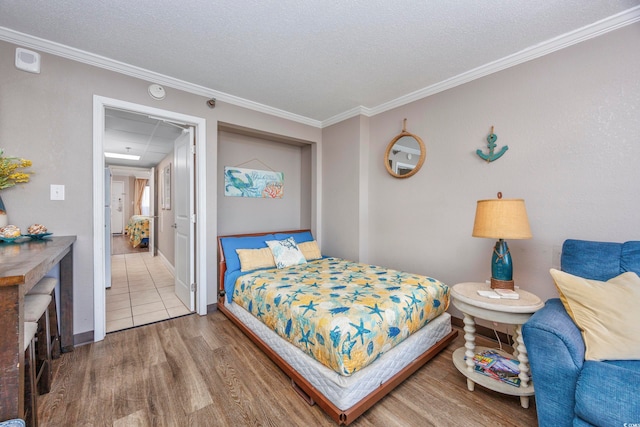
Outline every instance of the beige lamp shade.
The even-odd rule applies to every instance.
[[[489,200],[478,200],[474,225],[472,237],[503,239],[530,239],[532,236],[525,207],[525,203],[523,199],[493,199]]]

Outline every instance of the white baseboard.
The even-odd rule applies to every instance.
[[[157,250],[157,256],[161,258],[161,259],[165,265],[170,271],[175,277],[175,269],[173,265],[171,264],[160,250]]]

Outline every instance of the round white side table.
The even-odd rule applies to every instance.
[[[521,326],[538,310],[545,305],[538,297],[531,293],[520,289],[516,290],[520,297],[516,300],[503,298],[495,299],[478,295],[478,290],[491,290],[489,284],[474,282],[455,284],[451,289],[452,304],[463,313],[464,317],[465,346],[454,351],[453,356],[454,365],[461,373],[467,377],[467,387],[472,392],[476,384],[498,392],[510,395],[520,396],[522,408],[529,408],[529,396],[534,395],[534,386],[529,380],[529,366],[526,348],[522,336]],[[520,386],[516,387],[481,374],[474,371],[473,356],[487,349],[475,346],[475,318],[483,319],[488,321],[515,325],[515,341],[513,357],[518,358],[520,370]]]

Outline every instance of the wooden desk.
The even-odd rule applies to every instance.
[[[24,330],[24,295],[48,272],[57,264],[60,264],[60,297],[58,301],[60,308],[60,338],[63,352],[73,351],[73,244],[76,239],[75,235],[62,237],[50,237],[43,240],[32,240],[19,243],[0,242],[0,420],[22,418],[24,411],[24,352],[22,351]]]

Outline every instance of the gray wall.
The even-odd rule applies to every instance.
[[[637,164],[640,157],[640,81],[637,74],[640,69],[640,24],[635,24],[591,40],[369,118],[370,152],[359,166],[355,151],[364,131],[354,119],[323,130],[325,228],[323,235],[327,248],[334,242],[361,242],[355,223],[367,222],[369,255],[364,261],[434,276],[449,284],[467,281],[483,281],[490,276],[490,258],[494,240],[471,237],[477,199],[494,198],[499,190],[507,197],[525,199],[534,239],[509,241],[515,267],[514,277],[517,285],[545,299],[558,296],[548,272],[550,267],[559,265],[559,249],[566,238],[613,241],[640,240],[640,169]],[[407,130],[420,136],[427,146],[426,162],[418,174],[407,179],[395,179],[386,172],[382,158],[388,142],[401,131],[403,118],[407,118]],[[363,166],[370,166],[366,210],[352,210],[354,200],[362,197],[362,191],[347,182],[347,171],[354,171]],[[475,154],[476,149],[486,150],[486,138],[494,125],[498,148],[508,144],[509,150],[500,160],[487,164]]]
[[[360,179],[359,173],[360,167],[360,139],[359,118],[355,117],[336,124],[323,130],[323,162],[322,166],[323,188],[323,218],[322,253],[353,260],[359,260],[359,226],[361,212],[359,206],[360,189],[359,185]]]

